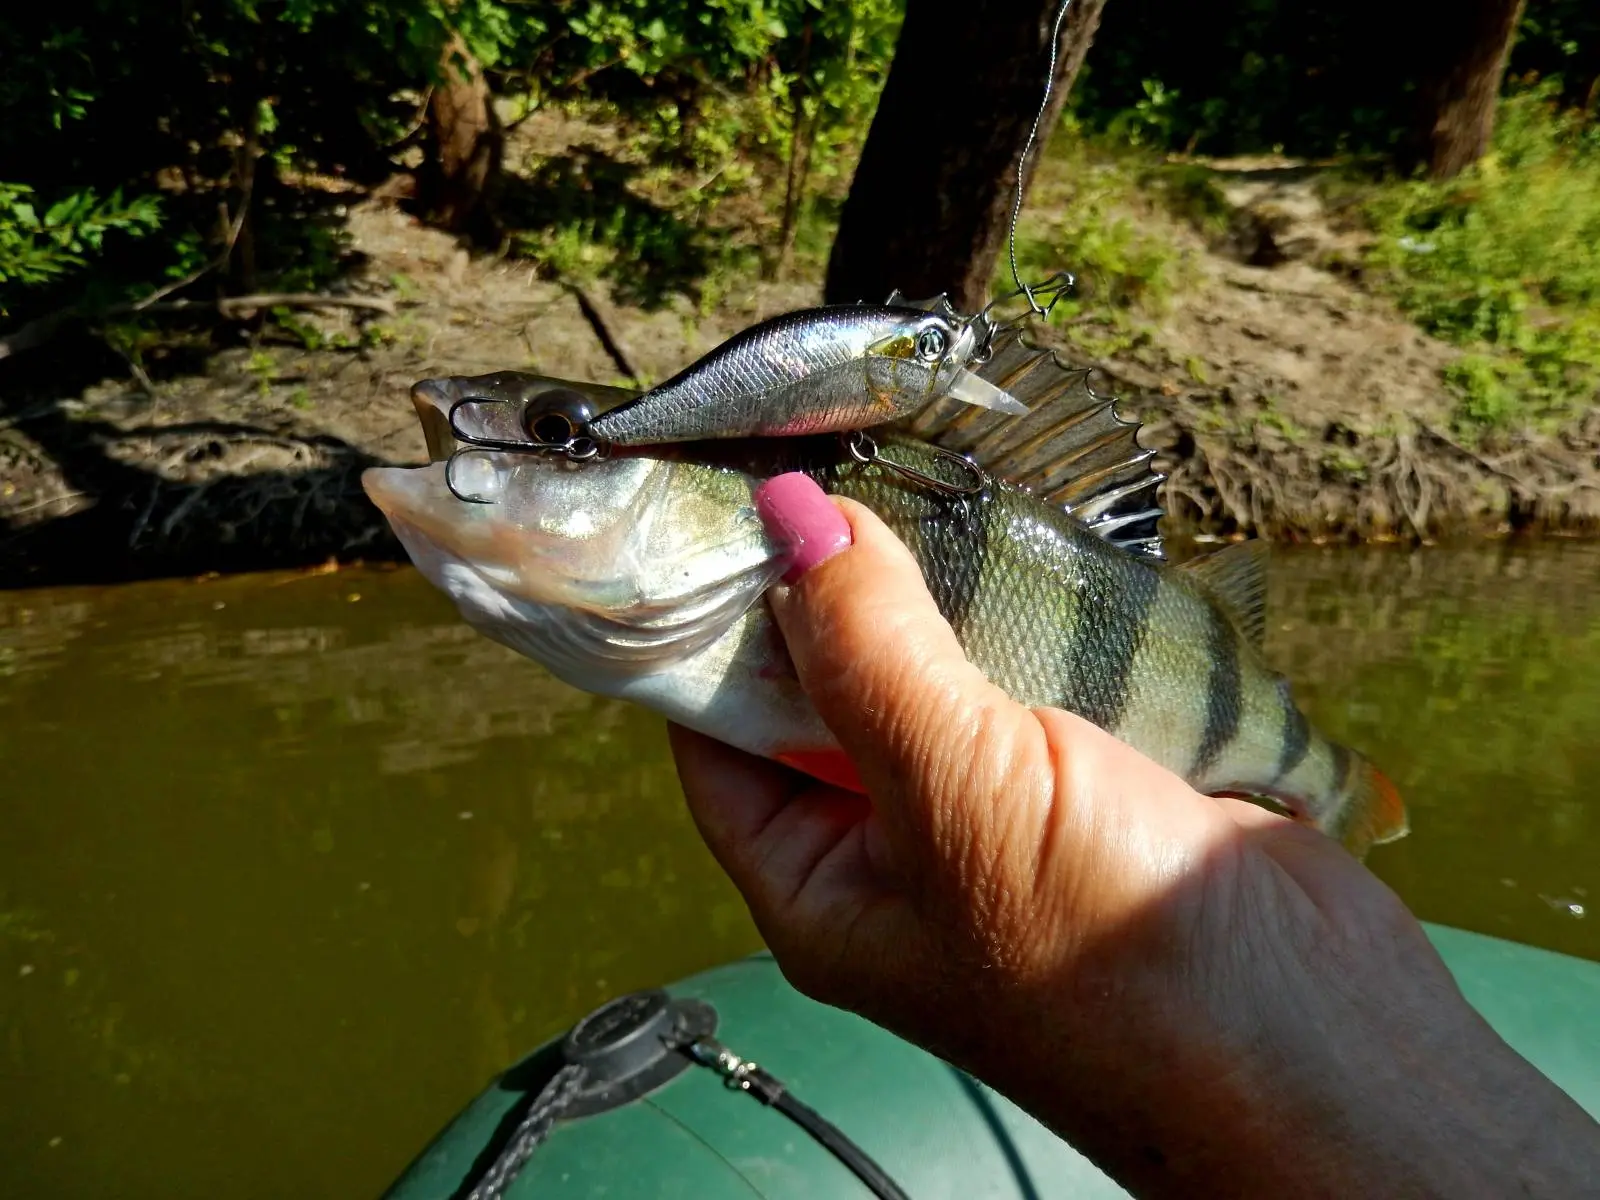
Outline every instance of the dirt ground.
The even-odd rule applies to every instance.
[[[399,550],[356,483],[364,465],[421,461],[424,447],[406,395],[410,383],[429,376],[520,369],[607,383],[628,383],[575,289],[540,278],[527,262],[471,256],[450,237],[424,227],[389,201],[368,198],[347,214],[359,266],[345,285],[352,294],[389,300],[393,314],[336,310],[295,316],[326,342],[343,333],[348,346],[308,349],[279,333],[186,362],[179,352],[135,370],[89,336],[69,337],[0,365],[0,587],[397,557]],[[1425,538],[1531,530],[1580,533],[1600,531],[1600,410],[1556,436],[1513,438],[1489,450],[1463,444],[1446,431],[1451,400],[1439,373],[1458,351],[1425,336],[1339,266],[1358,255],[1360,231],[1326,208],[1303,170],[1269,164],[1217,164],[1219,185],[1235,211],[1232,235],[1215,245],[1190,232],[1192,278],[1138,349],[1099,363],[1171,473],[1165,494],[1174,530],[1296,539]],[[654,312],[617,302],[603,284],[582,293],[638,375],[658,382],[755,319],[818,301],[817,282],[749,282],[734,287],[706,314],[681,298]]]

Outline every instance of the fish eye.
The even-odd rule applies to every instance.
[[[595,407],[589,399],[575,390],[564,388],[555,388],[540,394],[528,401],[523,418],[526,432],[535,442],[555,446],[565,446],[570,444],[587,430],[588,425],[595,415]]]
[[[928,326],[917,335],[915,346],[916,357],[925,362],[933,362],[943,356],[949,346],[949,336],[943,328],[936,326]]]

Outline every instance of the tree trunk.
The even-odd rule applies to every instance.
[[[420,181],[420,205],[430,221],[453,232],[463,233],[486,245],[498,242],[498,227],[494,213],[494,198],[500,178],[504,137],[483,71],[459,35],[452,35],[441,56],[439,76],[429,99],[427,117],[430,138]]]
[[[1425,167],[1430,178],[1445,179],[1455,176],[1486,153],[1492,136],[1496,104],[1514,33],[1526,0],[1434,0],[1414,20],[1413,27],[1428,31],[1418,44],[1424,58],[1415,141],[1411,150],[1411,165]]]
[[[1008,227],[1018,159],[1042,95],[1057,0],[974,0],[951,7],[930,0],[908,0],[906,16],[888,79],[844,208],[829,264],[825,293],[829,302],[882,301],[894,287],[918,298],[947,292],[958,307],[970,312],[987,302],[989,282]],[[1028,167],[1036,163],[1094,36],[1106,0],[1073,0],[1063,30],[1054,88]]]

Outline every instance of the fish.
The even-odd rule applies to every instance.
[[[762,593],[787,569],[787,549],[765,529],[755,510],[754,491],[775,473],[804,469],[828,491],[868,506],[906,543],[971,662],[1020,704],[1067,709],[1097,724],[1207,793],[1260,797],[1360,854],[1407,831],[1406,811],[1393,784],[1361,755],[1319,734],[1262,655],[1265,583],[1263,547],[1246,542],[1177,566],[1166,561],[1158,530],[1157,476],[1129,423],[1078,374],[1014,336],[981,369],[1030,410],[1026,419],[965,410],[949,399],[883,435],[885,453],[937,479],[957,471],[952,453],[982,465],[987,484],[980,494],[954,496],[850,455],[836,437],[787,438],[647,447],[581,465],[550,455],[475,450],[456,466],[485,503],[462,503],[447,486],[448,463],[367,469],[362,483],[424,575],[452,598],[467,622],[578,688],[635,702],[710,736],[844,787],[862,788],[855,770],[802,691]],[[412,393],[436,460],[452,452],[439,417],[461,396],[508,388],[503,376],[496,386],[463,378],[424,381]],[[552,403],[586,385],[545,381],[519,390]]]
[[[665,382],[596,417],[585,431],[596,440],[614,446],[634,446],[718,438],[746,438],[847,432],[893,422],[942,397],[1018,416],[1026,411],[1017,401],[966,368],[988,345],[992,328],[985,317],[963,318],[946,303],[928,302],[923,306],[902,303],[822,306],[781,315],[744,329]]]

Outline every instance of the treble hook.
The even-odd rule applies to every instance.
[[[515,401],[486,397],[466,397],[454,402],[446,415],[451,434],[457,440],[473,448],[522,453],[564,453],[573,461],[587,461],[602,454],[602,444],[596,439],[578,431],[568,422],[569,436],[560,440],[541,439],[531,434],[525,439],[515,441],[482,436],[464,429],[458,422],[458,413],[467,405],[515,405]]]
[[[448,490],[459,500],[466,503],[491,504],[494,500],[478,495],[464,492],[456,485],[454,475],[456,462],[462,455],[487,451],[526,454],[562,454],[571,462],[580,463],[594,460],[603,456],[607,447],[595,438],[578,432],[569,424],[571,432],[567,438],[559,440],[540,439],[531,435],[525,440],[514,440],[486,437],[467,430],[458,422],[458,414],[466,405],[514,405],[515,401],[486,397],[465,397],[452,404],[446,416],[451,435],[468,448],[455,450],[445,462],[445,480]]]
[[[855,431],[847,436],[845,445],[852,458],[862,465],[880,465],[922,486],[951,496],[968,497],[980,494],[988,487],[989,480],[983,469],[970,459],[940,447],[929,447],[940,459],[954,463],[970,474],[971,483],[956,484],[929,474],[906,464],[884,456],[875,439],[865,431]]]
[[[456,499],[464,503],[479,504],[494,504],[494,500],[487,497],[462,491],[455,482],[455,468],[457,461],[462,455],[479,452],[475,449],[454,451],[445,462],[444,476],[447,488]]]

